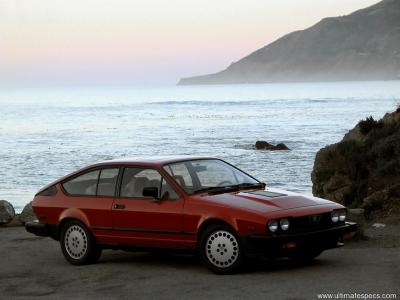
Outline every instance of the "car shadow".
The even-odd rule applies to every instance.
[[[142,267],[158,267],[163,268],[167,267],[177,269],[188,269],[202,271],[203,270],[208,271],[203,266],[198,256],[191,254],[185,254],[169,252],[134,252],[114,251],[104,251],[102,257],[99,262],[101,264],[121,264]],[[321,258],[308,262],[298,262],[287,259],[275,259],[254,258],[246,260],[241,273],[277,272],[291,270],[297,270],[315,268],[328,267],[335,264],[335,262],[331,260]]]
[[[186,254],[170,252],[163,252],[159,251],[151,252],[137,252],[113,250],[105,250],[103,254],[98,263],[105,264],[127,264],[144,266],[148,265],[149,266],[176,266],[177,268],[181,266],[201,266],[200,260],[198,259],[196,255],[190,254]]]
[[[311,261],[305,262],[296,261],[289,259],[285,258],[279,259],[269,259],[261,258],[259,259],[254,259],[248,260],[245,266],[243,271],[246,273],[272,272],[279,272],[292,270],[313,269],[323,268],[335,265],[335,262],[333,261],[321,258],[317,258]]]

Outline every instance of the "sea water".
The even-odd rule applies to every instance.
[[[56,179],[86,165],[103,160],[125,157],[185,154],[211,156],[221,158],[237,166],[273,187],[311,194],[312,185],[310,176],[317,151],[324,146],[340,141],[345,133],[356,125],[359,120],[371,115],[375,118],[380,118],[387,112],[395,110],[400,103],[400,81],[374,82],[290,83],[279,84],[195,86],[180,86],[145,88],[112,88],[0,89],[0,199],[11,201],[18,212],[31,200],[38,189]],[[271,143],[285,143],[291,151],[258,151],[253,148],[256,140],[265,140]]]

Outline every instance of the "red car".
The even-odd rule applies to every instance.
[[[197,251],[205,265],[213,272],[223,274],[235,272],[247,256],[266,255],[270,257],[283,256],[305,260],[314,258],[324,250],[340,246],[344,235],[356,229],[356,224],[345,223],[346,209],[341,205],[327,200],[264,188],[265,184],[226,162],[217,158],[186,157],[111,160],[91,165],[58,180],[43,188],[35,196],[32,207],[39,221],[26,224],[26,230],[40,236],[49,236],[60,242],[63,254],[70,263],[76,265],[97,262],[103,248],[143,250],[158,248]]]

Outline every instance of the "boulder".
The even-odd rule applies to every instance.
[[[276,145],[274,150],[290,150],[284,143],[280,143]]]
[[[273,146],[273,145],[265,141],[256,141],[255,146],[256,149],[259,150],[267,150],[265,149],[270,150]]]
[[[358,224],[358,229],[356,233],[356,237],[360,237],[361,238],[365,236],[364,233],[367,226],[367,221],[365,215],[365,209],[359,208],[355,208],[353,209],[348,209],[347,216],[347,220],[351,222],[354,222]]]
[[[26,205],[21,213],[18,218],[19,222],[20,222],[23,224],[33,221],[37,219],[36,216],[33,211],[32,206],[32,201]]]
[[[385,228],[386,226],[386,224],[382,223],[376,223],[372,224],[372,227],[376,229]]]
[[[15,215],[15,211],[13,206],[12,205],[12,204],[5,200],[0,200],[0,225],[4,225],[9,223],[14,219]]]
[[[278,150],[290,150],[285,144],[281,143],[277,144],[278,145],[273,145],[265,141],[256,141],[255,146],[256,149],[259,150],[269,150],[273,151]]]
[[[400,108],[395,111],[385,115],[382,119],[377,121],[370,117],[360,121],[353,129],[348,132],[340,142],[325,147],[319,150],[316,156],[311,177],[313,185],[313,194],[318,197],[329,199],[340,203],[352,208],[363,208],[366,219],[372,219],[382,217],[389,217],[400,208]]]

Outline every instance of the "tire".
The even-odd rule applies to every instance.
[[[323,252],[323,250],[319,249],[307,249],[309,250],[304,249],[304,250],[295,252],[289,256],[290,259],[297,262],[304,263],[311,262]]]
[[[241,266],[244,256],[242,243],[233,229],[226,225],[215,224],[209,227],[201,234],[199,246],[199,255],[204,265],[211,271],[217,274],[225,275],[226,274],[232,274],[238,272]]]
[[[82,265],[89,264],[97,262],[101,255],[102,250],[96,243],[95,239],[92,234],[85,225],[78,221],[70,221],[64,225],[61,230],[60,243],[62,251],[64,256],[68,262],[74,265]]]

